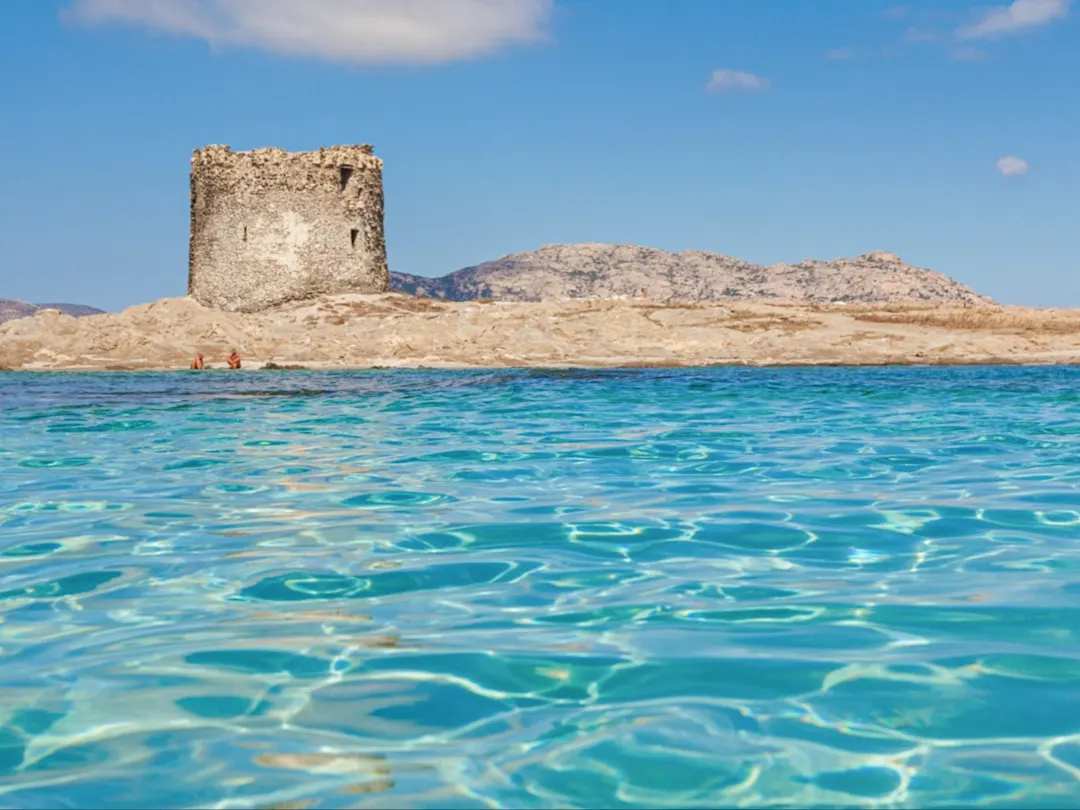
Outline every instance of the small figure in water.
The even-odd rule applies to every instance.
[[[205,367],[203,357],[205,356],[201,353],[197,353],[197,354],[190,364],[190,370],[204,370]]]
[[[241,369],[241,358],[234,347],[226,360],[230,369]]]

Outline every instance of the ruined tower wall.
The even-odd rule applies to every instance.
[[[327,147],[314,152],[292,153],[272,148],[233,153],[228,146],[209,146],[193,153],[191,177],[191,220],[188,293],[200,303],[222,310],[250,312],[326,294],[383,292],[389,289],[384,229],[382,162],[368,145]]]

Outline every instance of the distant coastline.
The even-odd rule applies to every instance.
[[[31,316],[40,311],[52,309],[76,317],[80,317],[104,313],[104,310],[89,306],[79,304],[57,303],[31,303],[12,299],[0,298],[0,325],[10,320]]]

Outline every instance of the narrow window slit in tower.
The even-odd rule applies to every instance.
[[[354,228],[350,232],[350,237],[351,247],[355,248],[357,236],[358,236],[359,230]]]
[[[248,231],[247,226],[243,226],[243,240],[246,244],[248,236]]]
[[[339,171],[340,173],[340,191],[344,192],[353,173],[353,167],[341,167]]]

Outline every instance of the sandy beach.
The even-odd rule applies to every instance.
[[[260,369],[268,363],[316,368],[423,367],[587,367],[743,365],[1024,364],[1070,364],[1080,360],[1080,311],[989,306],[950,307],[901,304],[870,306],[816,306],[737,302],[727,303],[666,304],[640,300],[574,300],[541,303],[473,302],[453,303],[390,293],[377,295],[338,295],[253,314],[228,313],[207,308],[189,298],[164,299],[117,313],[76,318],[48,310],[0,325],[0,367],[10,370],[158,370],[186,368],[195,352],[204,352],[208,366],[222,368],[230,347],[240,350],[247,370]]]

